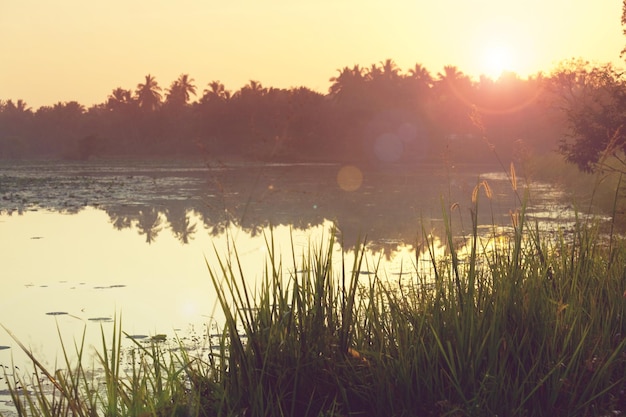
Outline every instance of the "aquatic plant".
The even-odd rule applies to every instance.
[[[81,363],[83,344],[76,345],[77,365],[65,354],[65,371],[49,371],[22,345],[32,360],[35,373],[34,384],[15,377],[8,384],[19,416],[250,416],[499,416],[586,416],[626,410],[626,336],[624,289],[626,246],[616,235],[607,243],[594,223],[580,220],[571,229],[545,236],[536,223],[528,221],[524,203],[513,216],[506,235],[495,224],[488,236],[478,234],[479,191],[473,200],[471,233],[459,245],[450,221],[451,209],[443,208],[448,253],[442,258],[435,254],[433,238],[424,230],[422,239],[432,264],[432,275],[423,275],[415,265],[411,281],[391,280],[366,254],[367,240],[359,242],[352,263],[343,258],[339,269],[332,258],[345,255],[337,232],[296,254],[293,243],[288,259],[276,248],[271,233],[266,237],[268,257],[262,279],[255,287],[246,282],[236,249],[214,265],[206,264],[226,321],[217,344],[195,355],[153,339],[148,345],[136,341],[134,350],[125,353],[121,347],[121,317],[116,323],[110,344],[104,334],[99,359],[102,373],[87,372]],[[43,380],[52,383],[52,389],[43,389]],[[487,183],[481,187],[488,196]]]

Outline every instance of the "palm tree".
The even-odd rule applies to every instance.
[[[408,88],[409,96],[413,103],[419,103],[417,102],[425,103],[430,96],[431,89],[434,83],[434,80],[429,71],[423,66],[419,64],[415,64],[413,68],[409,69],[408,74],[403,78]]]
[[[471,82],[470,78],[461,71],[455,66],[448,65],[444,66],[443,73],[438,73],[439,80],[444,82],[449,85],[455,88],[465,88],[471,86]]]
[[[420,64],[415,63],[415,66],[408,71],[409,77],[410,78],[423,84],[430,87],[434,80],[430,73],[425,67]]]
[[[368,70],[366,75],[368,80],[372,81],[378,79],[382,76],[382,71],[380,67],[375,64],[372,64]]]
[[[254,80],[250,80],[247,84],[242,87],[236,94],[240,96],[252,95],[256,95],[261,96],[267,93],[267,89],[262,86],[261,82]]]
[[[169,211],[167,215],[172,232],[176,238],[183,244],[187,244],[193,239],[196,232],[196,223],[191,223],[189,214],[184,207],[177,207]]]
[[[114,111],[119,110],[124,108],[133,102],[132,94],[130,90],[128,90],[118,87],[112,91],[108,98],[106,105],[108,110]]]
[[[381,69],[382,75],[385,79],[390,80],[394,80],[398,78],[399,74],[399,69],[396,63],[391,59],[387,59],[383,62],[381,62]]]
[[[81,104],[75,101],[70,101],[68,102],[58,102],[53,106],[52,111],[56,113],[61,120],[65,121],[76,120],[80,117],[86,112],[85,107]]]
[[[357,89],[362,87],[363,82],[365,79],[365,72],[359,65],[355,65],[353,68],[345,67],[339,71],[339,75],[334,77],[330,78],[332,84],[329,90],[330,96],[338,98],[348,92],[353,92]]]
[[[438,79],[434,86],[436,90],[438,101],[439,116],[438,117],[440,125],[446,129],[448,133],[465,133],[470,132],[478,127],[471,118],[470,115],[475,104],[473,86],[471,79],[456,67],[448,65],[444,67],[443,72],[438,74]]]
[[[150,244],[154,242],[162,229],[162,220],[160,212],[156,208],[152,207],[144,211],[145,210],[139,210],[138,221],[136,225],[139,235],[146,235],[146,243]]]
[[[209,88],[204,90],[202,99],[201,100],[202,102],[215,101],[213,100],[221,101],[225,101],[229,100],[231,96],[231,92],[228,90],[226,90],[224,84],[219,81],[213,81],[208,84]]]
[[[444,69],[443,73],[438,73],[438,81],[435,86],[439,89],[439,94],[448,95],[454,95],[466,102],[470,100],[472,85],[472,80],[455,66],[447,65]]]
[[[170,102],[180,104],[186,104],[189,100],[191,95],[196,95],[196,87],[193,83],[195,79],[189,78],[188,74],[181,74],[178,79],[173,82],[170,87],[167,91],[167,101]]]
[[[463,74],[458,68],[458,67],[451,65],[447,65],[443,67],[443,72],[439,72],[437,77],[441,80],[447,80],[449,81],[454,80],[460,78]]]
[[[160,92],[162,90],[153,76],[149,74],[145,76],[145,83],[139,83],[135,92],[140,108],[150,111],[157,109],[161,103],[162,96]]]
[[[130,228],[132,225],[132,220],[129,216],[112,212],[108,213],[110,222],[116,230],[122,230],[126,228]]]
[[[31,108],[27,105],[25,101],[19,98],[15,104],[10,98],[2,106],[0,103],[0,108],[4,111],[10,112],[21,113],[31,112]]]

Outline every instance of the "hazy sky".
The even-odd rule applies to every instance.
[[[420,62],[435,75],[446,65],[454,65],[475,78],[481,73],[490,74],[504,66],[524,76],[541,70],[548,71],[555,63],[575,56],[602,63],[611,62],[622,65],[619,54],[626,42],[620,23],[622,1],[616,0],[283,0],[0,0],[0,99],[24,99],[33,109],[61,101],[75,100],[87,106],[103,102],[114,88],[121,87],[133,90],[146,74],[153,74],[164,89],[183,72],[194,78],[200,95],[210,81],[220,80],[233,92],[253,78],[267,87],[304,86],[326,93],[338,68],[357,64],[367,67],[391,57],[403,71]]]

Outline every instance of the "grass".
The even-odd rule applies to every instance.
[[[415,272],[410,283],[391,280],[374,266],[371,275],[361,275],[366,265],[377,264],[366,258],[366,241],[361,242],[352,263],[343,258],[338,269],[332,259],[345,253],[334,249],[342,243],[334,233],[302,253],[291,252],[285,259],[276,249],[271,235],[267,237],[268,257],[262,281],[254,288],[247,284],[236,253],[207,268],[226,319],[218,345],[200,355],[189,355],[183,345],[174,350],[161,343],[139,344],[129,354],[121,349],[121,318],[117,320],[110,340],[103,334],[99,363],[103,371],[95,374],[83,366],[83,344],[74,345],[77,361],[65,354],[65,371],[50,372],[23,346],[33,363],[35,375],[32,382],[5,375],[18,415],[44,417],[255,416],[601,416],[626,411],[626,303],[625,297],[626,249],[624,242],[611,235],[609,243],[593,224],[580,220],[572,230],[545,237],[536,224],[528,223],[523,203],[505,239],[493,229],[491,236],[479,236],[477,223],[478,197],[472,212],[473,230],[464,240],[467,251],[459,249],[450,224],[450,210],[443,209],[449,253],[443,258],[436,256],[433,239],[425,231],[422,237],[426,253],[431,258],[433,274],[425,276]],[[122,360],[130,358],[129,368],[121,369]]]

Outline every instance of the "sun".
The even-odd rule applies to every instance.
[[[503,44],[492,43],[485,46],[483,53],[482,68],[483,66],[483,74],[495,80],[505,71],[513,71],[514,61],[513,53],[509,47]]]

